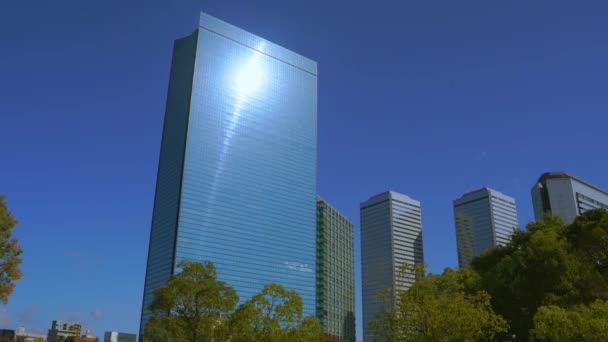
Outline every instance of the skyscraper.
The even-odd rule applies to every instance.
[[[368,341],[374,338],[368,328],[369,323],[375,319],[375,314],[383,308],[384,304],[374,298],[379,292],[392,287],[392,297],[396,290],[406,290],[416,281],[412,272],[402,272],[402,267],[405,263],[412,265],[423,262],[422,227],[420,202],[402,194],[392,191],[388,191],[372,197],[360,205],[361,264],[362,278],[362,292],[364,340]]]
[[[510,240],[511,235],[518,225],[516,204],[514,199],[490,188],[484,188],[464,194],[461,198],[453,201],[456,234],[459,266],[464,268],[469,266],[474,256],[479,255],[489,248],[494,246],[507,244]]]
[[[354,226],[346,217],[321,198],[317,196],[317,301],[316,312],[324,332],[329,339],[355,341],[355,314],[354,245]]]
[[[197,30],[189,36],[176,40],[174,45],[159,163],[144,290],[140,334],[150,314],[147,309],[153,298],[152,290],[166,283],[172,274],[179,272],[177,265],[182,259],[212,261],[217,267],[219,278],[235,288],[242,302],[260,291],[265,284],[275,282],[297,291],[303,299],[303,314],[315,315],[316,209],[317,110],[317,63],[254,35],[203,13]]]
[[[566,223],[572,223],[577,216],[588,210],[600,208],[608,209],[608,192],[583,180],[564,172],[549,172],[543,174],[531,190],[535,217],[537,221],[542,218],[546,212],[561,216]]]

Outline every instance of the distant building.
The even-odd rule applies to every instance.
[[[0,329],[0,342],[11,342],[15,341],[15,330],[7,329]]]
[[[70,338],[69,342],[99,342],[99,338],[97,337],[92,336],[90,331],[91,330],[87,329],[85,335],[77,337],[74,337]]]
[[[53,320],[51,329],[49,329],[47,338],[48,342],[62,342],[66,341],[70,337],[80,337],[82,330],[82,325],[79,323],[65,323],[60,320]]]
[[[469,267],[473,257],[479,255],[489,248],[498,245],[506,245],[510,240],[512,234],[518,225],[516,203],[514,199],[490,188],[485,187],[465,194],[453,202],[459,266],[462,268]]]
[[[373,336],[368,329],[369,323],[375,320],[375,314],[384,308],[383,303],[375,299],[378,293],[388,288],[392,289],[391,295],[394,296],[396,290],[408,290],[415,281],[415,275],[411,272],[403,272],[402,268],[404,264],[413,265],[423,262],[422,224],[420,202],[402,194],[392,191],[388,191],[372,197],[360,205],[361,257],[363,317],[364,341],[373,341]]]
[[[136,336],[135,334],[131,334],[118,332],[110,331],[112,332],[105,332],[103,342],[136,342]]]
[[[15,341],[18,342],[38,342],[45,341],[47,340],[47,336],[38,334],[27,333],[25,328],[26,327],[22,326],[17,329]]]
[[[355,283],[354,272],[355,268],[354,257],[354,226],[346,217],[321,198],[317,196],[317,299],[316,312],[324,332],[329,340],[355,341]]]
[[[538,220],[543,218],[544,214],[548,212],[554,215],[559,216],[567,223],[572,223],[577,216],[588,210],[601,208],[608,209],[608,192],[583,180],[564,172],[549,172],[543,174],[531,190],[535,217]]]

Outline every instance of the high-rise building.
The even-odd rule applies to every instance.
[[[362,292],[364,341],[372,340],[373,336],[369,330],[369,325],[375,318],[376,313],[383,309],[385,304],[375,298],[378,293],[388,288],[393,289],[388,297],[393,297],[397,290],[407,290],[415,282],[414,272],[402,270],[404,265],[414,265],[423,261],[422,227],[420,202],[402,194],[392,191],[388,191],[372,197],[360,205],[361,266],[362,278]]]
[[[608,209],[608,192],[583,180],[564,172],[549,172],[543,174],[531,190],[535,217],[536,220],[542,219],[545,213],[549,212],[555,215],[561,216],[566,223],[572,223],[577,216],[588,210],[601,208]]]
[[[150,314],[147,309],[152,301],[154,289],[165,284],[171,275],[179,271],[177,265],[183,259],[214,262],[219,278],[235,288],[242,302],[259,292],[265,284],[274,282],[296,291],[303,299],[303,314],[315,315],[316,209],[317,110],[317,63],[236,27],[202,13],[198,29],[191,35],[175,41],[169,84],[153,212],[140,328],[144,327]]]
[[[131,334],[112,331],[109,331],[104,333],[104,342],[136,342],[136,336],[135,334]]]
[[[355,268],[354,259],[354,225],[337,210],[321,198],[317,197],[317,299],[316,312],[328,341],[335,340],[342,340],[355,341],[355,287],[354,272]]]
[[[459,267],[464,268],[469,267],[473,257],[479,255],[489,248],[498,245],[506,245],[510,240],[512,234],[518,225],[516,203],[514,199],[490,188],[485,188],[467,193],[453,202]]]

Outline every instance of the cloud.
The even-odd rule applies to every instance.
[[[67,322],[79,322],[81,321],[81,317],[80,312],[64,312],[63,316],[63,320]]]
[[[39,322],[38,321],[38,319],[34,316],[41,311],[40,307],[36,306],[32,306],[24,309],[16,313],[16,315],[19,321],[19,324],[26,325]]]
[[[0,326],[7,327],[8,327],[12,325],[10,314],[8,310],[4,309],[0,309]]]
[[[103,310],[99,308],[95,308],[91,313],[91,316],[95,319],[100,320],[104,318],[104,312]]]

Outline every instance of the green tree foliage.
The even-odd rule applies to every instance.
[[[5,200],[5,195],[0,195],[0,302],[6,304],[10,295],[14,289],[14,285],[13,281],[20,279],[22,276],[19,266],[22,261],[20,257],[22,250],[18,244],[18,240],[12,237],[12,228],[17,224],[16,220],[8,209]]]
[[[491,309],[490,297],[486,292],[475,289],[478,281],[477,275],[469,270],[453,270],[448,268],[440,275],[426,274],[422,265],[418,265],[415,271],[417,275],[417,281],[408,291],[397,291],[395,304],[392,309],[385,310],[371,326],[377,341],[475,341],[492,339],[495,335],[506,331],[507,327],[506,322]],[[385,300],[391,297],[384,295]]]
[[[184,260],[177,265],[182,271],[171,277],[167,284],[154,290],[154,299],[149,309],[154,313],[146,325],[145,332],[146,341],[155,342],[178,342],[223,341],[229,316],[233,311],[239,299],[234,289],[224,282],[217,279],[217,271],[211,262],[198,263]]]
[[[578,305],[569,310],[564,309],[554,305],[543,306],[538,309],[534,317],[534,327],[531,331],[531,341],[545,341],[558,342],[581,341],[595,342],[608,341],[608,302],[599,300],[589,305]]]
[[[589,211],[578,217],[568,228],[566,232],[571,251],[579,262],[580,282],[576,285],[580,287],[580,301],[573,302],[590,303],[597,299],[608,299],[608,210],[599,210]]]
[[[491,295],[493,308],[508,321],[511,329],[509,334],[515,334],[519,340],[527,340],[533,324],[533,318],[540,306],[569,307],[578,304],[588,304],[596,299],[607,299],[608,273],[608,212],[600,209],[586,212],[577,218],[573,224],[566,226],[560,218],[548,215],[542,220],[528,224],[527,231],[515,231],[511,243],[506,246],[492,248],[473,260],[472,267],[480,276],[480,286]]]
[[[212,262],[201,263],[186,261],[181,261],[178,266],[182,271],[171,277],[167,284],[154,291],[154,299],[150,307],[153,314],[145,327],[145,338],[147,342],[245,341],[250,342],[260,341],[287,342],[321,341],[323,336],[319,321],[313,316],[302,318],[302,298],[293,290],[289,291],[274,283],[266,285],[262,291],[235,309],[239,298],[234,290],[227,284],[217,279],[217,272]]]
[[[241,305],[232,316],[231,323],[231,341],[274,341],[278,342],[285,341],[321,341],[323,336],[319,321],[315,317],[310,316],[303,319],[302,310],[302,298],[293,290],[289,291],[274,282],[265,286],[262,291]]]

